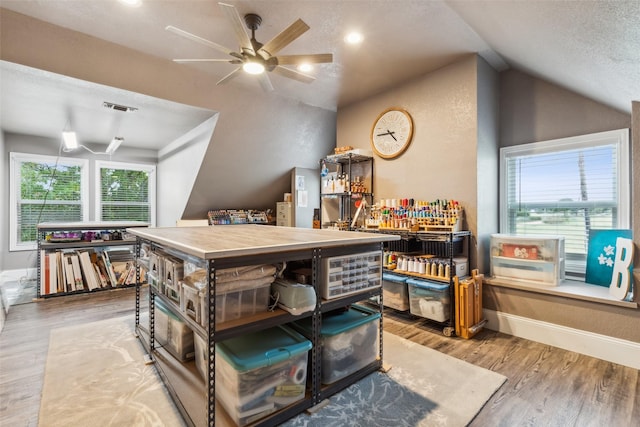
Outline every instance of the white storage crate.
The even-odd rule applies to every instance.
[[[505,234],[492,234],[491,239],[491,274],[494,278],[531,282],[549,286],[556,286],[565,278],[565,252],[563,236],[517,236]]]

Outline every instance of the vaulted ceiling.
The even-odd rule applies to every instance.
[[[283,49],[282,54],[332,53],[334,61],[329,64],[317,64],[311,73],[316,79],[310,84],[271,74],[275,94],[332,111],[391,88],[407,80],[437,69],[471,53],[477,53],[498,71],[514,68],[561,86],[624,112],[630,112],[632,100],[640,100],[640,0],[616,1],[406,0],[246,0],[230,1],[241,15],[254,12],[262,17],[262,23],[256,32],[256,39],[264,43],[301,17],[311,28]],[[166,26],[172,25],[234,50],[238,48],[233,29],[215,0],[143,0],[140,6],[132,8],[117,0],[88,1],[37,0],[2,0],[0,7],[162,58],[225,58],[225,54],[164,30]],[[182,65],[186,67],[196,67],[217,81],[234,69],[234,65],[216,62]],[[7,87],[20,83],[10,80],[19,77],[2,67],[2,101],[5,108],[15,94]],[[262,91],[254,76],[243,75],[225,84]],[[364,36],[364,42],[357,46],[346,45],[344,37],[350,30],[359,30]],[[4,112],[1,125],[5,130],[20,131]],[[202,111],[194,111],[198,120]]]

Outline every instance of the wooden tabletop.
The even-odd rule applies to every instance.
[[[132,234],[159,244],[165,245],[202,259],[211,259],[285,252],[290,251],[374,243],[386,241],[399,240],[399,236],[383,234],[323,229],[316,229],[246,224],[248,225],[230,225],[186,227],[134,228],[126,230]]]

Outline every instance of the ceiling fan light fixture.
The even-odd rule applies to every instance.
[[[344,40],[349,44],[353,45],[362,43],[362,42],[364,38],[362,34],[358,32],[354,31],[352,32],[351,32],[346,35]]]
[[[124,140],[124,138],[122,137],[114,137],[111,141],[109,145],[106,150],[106,154],[113,154],[119,147]]]
[[[261,74],[265,71],[265,67],[262,63],[255,61],[248,61],[243,64],[242,68],[246,73],[256,75]]]
[[[118,0],[122,3],[129,6],[134,7],[140,6],[142,2],[142,0]]]
[[[64,151],[71,151],[77,149],[79,145],[77,140],[76,133],[73,131],[63,131],[62,134],[63,145]]]
[[[302,63],[297,66],[298,71],[305,72],[309,72],[313,70],[313,66],[311,64],[307,63]]]

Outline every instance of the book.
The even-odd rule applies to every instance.
[[[66,253],[62,253],[62,257],[64,265],[65,285],[65,292],[71,292],[75,290],[75,283],[74,274],[71,257],[71,254]]]
[[[133,262],[125,261],[112,261],[113,268],[117,281],[117,285],[120,286],[126,284],[126,281],[130,273],[130,271],[133,265]]]
[[[79,259],[81,268],[85,283],[89,291],[99,288],[98,280],[95,273],[94,266],[91,261],[91,259],[88,251],[79,251],[77,252]]]
[[[40,259],[40,294],[45,295],[50,294],[50,279],[49,254],[45,250],[41,250]]]
[[[117,279],[107,251],[103,251],[101,255],[103,259],[104,266],[107,273],[107,276],[112,287],[116,287],[117,285]]]
[[[95,263],[100,273],[100,276],[103,288],[110,287],[111,285],[108,273],[105,264],[105,263],[103,258],[102,255],[98,256],[95,262]]]
[[[79,258],[76,252],[70,254],[72,264],[74,280],[74,290],[79,291],[84,290],[84,283],[81,270]]]
[[[58,268],[58,263],[57,259],[58,255],[57,253],[48,253],[49,272],[49,276],[50,292],[52,294],[58,292],[58,271],[57,266]]]
[[[58,268],[57,253],[53,252],[47,254],[47,262],[49,265],[48,269],[49,279],[49,293],[54,294],[58,292]]]
[[[58,288],[58,292],[66,292],[66,279],[64,262],[63,255],[60,251],[56,251],[56,268],[58,275],[58,279],[57,284]]]
[[[98,279],[99,286],[100,288],[104,288],[108,287],[108,284],[107,279],[105,274],[103,274],[100,268],[97,264],[98,263],[94,263],[93,265],[95,272],[96,276]]]

